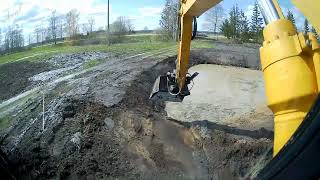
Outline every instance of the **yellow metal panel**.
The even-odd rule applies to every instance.
[[[285,18],[282,11],[280,6],[278,2],[278,0],[273,0],[274,5],[278,13],[280,18],[282,19],[286,19]]]
[[[320,34],[320,1],[318,0],[292,0],[293,4],[304,14],[309,21],[319,34]]]
[[[181,17],[181,40],[179,45],[178,54],[178,60],[176,69],[177,71],[177,78],[179,85],[180,90],[182,90],[185,84],[186,76],[187,72],[188,74],[189,63],[190,49],[192,34],[192,23],[193,17],[191,16],[183,15],[185,16]]]
[[[264,35],[265,41],[262,48],[260,48],[260,53],[264,76],[265,84],[265,89],[268,107],[273,111],[275,117],[274,120],[274,155],[276,155],[288,141],[299,126],[315,100],[318,93],[318,86],[316,74],[319,70],[315,67],[312,54],[303,52],[311,49],[305,46],[305,37],[300,34],[298,35],[292,23],[287,20],[281,19],[267,25],[264,30]]]
[[[220,0],[183,0],[182,7],[182,15],[185,14],[191,16],[197,16],[197,17],[201,15],[209,9],[214,6],[220,2],[222,1]]]

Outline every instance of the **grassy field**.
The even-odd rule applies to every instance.
[[[177,46],[177,42],[171,41],[166,42],[160,41],[155,41],[153,36],[149,35],[140,35],[136,36],[130,36],[126,37],[125,42],[127,43],[114,44],[109,46],[102,44],[98,45],[94,45],[76,46],[66,45],[69,43],[64,43],[56,45],[50,45],[35,47],[30,50],[25,51],[7,55],[0,56],[0,65],[3,64],[18,61],[26,60],[37,61],[42,60],[54,55],[62,53],[67,53],[84,52],[93,51],[110,52],[123,55],[129,55],[146,52],[163,48],[172,47]],[[196,40],[192,42],[192,49],[203,48],[213,48],[213,43],[209,40]]]

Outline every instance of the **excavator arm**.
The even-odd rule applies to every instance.
[[[181,3],[180,15],[181,19],[181,39],[179,45],[178,54],[178,58],[176,66],[176,76],[177,82],[180,90],[184,90],[186,83],[188,83],[187,76],[189,65],[190,48],[191,44],[192,30],[192,25],[193,19],[194,17],[198,17],[208,10],[212,7],[222,1],[220,0],[182,0]]]
[[[153,89],[150,95],[150,99],[156,97],[173,100],[171,97],[168,97],[168,92],[171,96],[175,96],[174,100],[181,101],[186,96],[190,95],[188,85],[199,73],[195,73],[192,75],[188,74],[191,41],[193,32],[193,20],[195,19],[214,6],[222,0],[180,0],[180,10],[179,14],[180,20],[180,38],[176,65],[176,69],[172,72],[169,72],[165,75],[159,76],[154,84]]]

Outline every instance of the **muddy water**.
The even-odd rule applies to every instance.
[[[272,130],[272,114],[266,105],[266,100],[264,90],[263,74],[259,71],[241,68],[208,64],[201,64],[190,68],[189,73],[199,72],[199,76],[195,78],[193,87],[191,90],[191,95],[185,98],[182,103],[176,102],[166,102],[166,109],[168,116],[178,120],[190,122],[195,121],[207,120],[212,122],[250,129],[254,129],[263,127]]]

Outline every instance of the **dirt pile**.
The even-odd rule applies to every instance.
[[[247,45],[243,44],[239,45],[240,44],[232,43],[216,42],[214,45],[215,47],[211,49],[204,49],[194,50],[191,55],[190,62],[192,65],[201,64],[214,64],[232,66],[248,68],[256,70],[260,70],[261,68],[260,60],[259,55],[259,46],[254,44]]]

